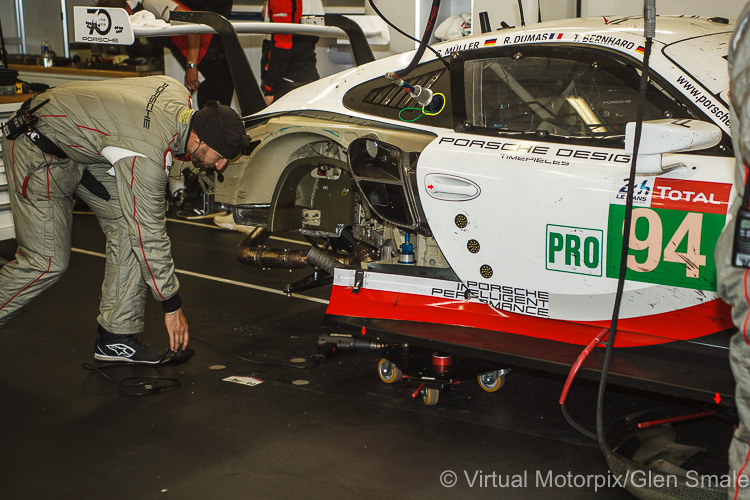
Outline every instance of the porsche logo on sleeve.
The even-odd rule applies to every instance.
[[[714,262],[714,247],[725,224],[732,184],[686,180],[657,178],[645,180],[635,186],[633,197],[633,210],[629,252],[627,266],[627,279],[637,281],[711,291],[716,291],[716,272]],[[612,278],[618,278],[623,233],[626,193],[626,187],[622,187],[613,197],[609,210],[606,276]]]

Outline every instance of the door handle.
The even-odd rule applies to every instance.
[[[425,176],[424,180],[426,192],[433,198],[446,201],[467,201],[475,198],[479,195],[481,191],[478,185],[472,181],[456,176],[432,173]]]

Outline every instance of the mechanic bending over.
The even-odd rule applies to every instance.
[[[169,238],[166,233],[165,192],[173,157],[191,161],[196,168],[220,171],[248,148],[250,141],[240,116],[232,109],[212,101],[199,111],[192,110],[190,92],[177,80],[164,76],[67,83],[30,98],[3,128],[2,149],[18,243],[15,259],[0,269],[0,329],[27,303],[60,278],[67,268],[71,250],[71,231],[74,194],[86,202],[96,215],[106,237],[106,261],[94,357],[99,360],[155,364],[171,360],[176,354],[149,348],[134,337],[143,330],[147,289],[162,303],[171,351],[185,350],[189,339],[188,325],[181,304]]]
[[[730,477],[737,478],[733,486],[729,488],[729,498],[740,499],[750,499],[750,469],[747,465],[750,458],[750,336],[748,320],[750,316],[750,304],[747,297],[750,292],[749,269],[733,266],[733,247],[736,223],[741,203],[732,203],[732,218],[717,242],[716,255],[718,294],[732,306],[732,320],[739,330],[732,338],[730,344],[730,363],[736,383],[735,397],[740,423],[734,433],[729,452]],[[740,198],[747,189],[747,165],[750,161],[750,4],[748,4],[741,16],[730,42],[729,55],[729,69],[731,85],[731,124],[736,162],[735,185]]]

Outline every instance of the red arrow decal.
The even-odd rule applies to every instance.
[[[363,326],[361,331],[363,336],[366,334],[366,331],[364,326]],[[718,394],[717,395],[718,397]]]
[[[721,400],[719,393],[716,393],[714,400],[717,403],[715,404],[719,404]]]
[[[433,185],[428,185],[428,187],[427,185],[428,189],[433,189]]]

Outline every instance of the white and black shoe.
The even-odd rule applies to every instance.
[[[136,363],[147,364],[160,364],[165,358],[167,351],[158,351],[147,346],[136,339],[134,335],[121,335],[113,334],[103,335],[99,332],[95,345],[95,350],[94,359],[101,361],[106,361]]]

